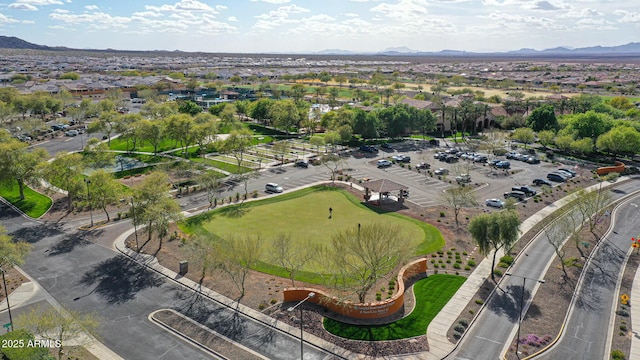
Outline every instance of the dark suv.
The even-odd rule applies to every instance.
[[[529,187],[525,186],[518,186],[516,187],[512,187],[512,191],[519,191],[524,193],[528,196],[535,196],[537,193],[537,191]]]
[[[522,201],[526,198],[526,194],[524,192],[520,191],[510,191],[512,192],[508,192],[504,193],[504,198],[506,199],[510,198],[514,198],[518,200],[518,201]]]

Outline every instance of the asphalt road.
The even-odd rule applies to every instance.
[[[28,241],[34,246],[22,268],[44,288],[59,303],[72,310],[97,313],[103,322],[99,332],[102,342],[125,359],[211,359],[210,355],[177,338],[148,320],[148,315],[158,309],[171,308],[207,324],[217,331],[272,359],[296,359],[299,355],[299,340],[249,319],[234,311],[202,297],[131,261],[107,246],[127,224],[123,223],[89,232],[84,232],[62,224],[37,222],[28,220],[18,215],[3,203],[0,207],[0,219],[15,239]],[[325,359],[328,354],[314,347],[305,345],[305,359]]]
[[[623,271],[622,265],[627,254],[630,250],[631,238],[637,237],[640,226],[640,195],[631,198],[624,202],[614,213],[613,231],[607,234],[602,241],[599,249],[594,255],[588,266],[574,306],[568,318],[562,338],[558,341],[554,347],[538,358],[543,359],[565,359],[569,360],[588,359],[607,359],[610,355],[608,349],[607,333],[613,331],[614,336],[618,336],[616,329],[611,329],[612,310],[619,300],[617,296],[616,287]]]
[[[462,360],[466,359],[481,360],[497,359],[509,345],[517,329],[521,297],[523,298],[522,315],[526,314],[538,286],[543,286],[535,280],[543,279],[547,269],[555,255],[554,250],[546,238],[545,232],[554,230],[547,229],[536,236],[529,246],[525,251],[524,256],[519,256],[510,270],[514,276],[505,276],[500,284],[501,290],[497,290],[490,298],[472,326],[462,339],[454,352],[447,358]],[[615,191],[611,191],[614,201],[637,189],[637,180],[632,180],[618,186]],[[555,223],[550,226],[566,226],[566,223]],[[600,299],[589,299],[589,304]],[[527,278],[523,288],[523,277]],[[561,357],[549,357],[554,359],[565,358]],[[603,247],[603,252],[612,252],[607,250]]]

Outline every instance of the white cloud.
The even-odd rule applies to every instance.
[[[229,16],[227,19],[227,21],[232,22],[238,22],[239,20],[234,16]]]
[[[253,2],[259,2],[259,1],[267,3],[276,4],[281,4],[290,2],[290,0],[250,0]]]
[[[155,18],[164,16],[160,13],[152,11],[145,11],[141,12],[134,12],[132,16],[133,17],[152,17]]]
[[[621,23],[640,23],[640,13],[622,10],[617,10],[613,13],[621,17],[617,20],[617,21]]]
[[[0,25],[5,24],[16,23],[20,22],[19,21],[13,18],[0,13]]]
[[[126,27],[127,24],[131,22],[131,19],[126,17],[112,16],[109,14],[101,12],[80,14],[75,14],[54,12],[49,15],[49,19],[60,21],[69,24],[81,24],[79,23],[90,24],[93,26],[109,26],[113,28],[121,28]]]
[[[93,11],[97,10],[100,8],[96,5],[87,5],[84,7],[86,10]]]
[[[172,5],[163,5],[159,7],[155,6],[147,5],[144,7],[148,10],[168,12],[183,11],[200,11],[211,12],[215,10],[208,5],[204,3],[200,2],[196,0],[182,0]]]
[[[56,0],[17,0],[16,3],[21,3],[30,4],[38,6],[51,5],[55,4],[58,5],[62,5],[63,3],[62,1]]]
[[[35,6],[30,4],[22,3],[13,3],[8,6],[11,9],[19,10],[32,11],[36,11],[39,9]]]
[[[610,22],[603,19],[596,19],[586,18],[579,20],[576,24],[578,29],[583,30],[613,30],[617,28],[610,23]]]
[[[370,9],[373,13],[378,13],[383,16],[400,20],[416,20],[414,18],[426,16],[428,13],[427,8],[423,5],[426,5],[426,0],[401,0],[396,4],[382,3]]]

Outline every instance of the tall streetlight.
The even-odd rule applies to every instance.
[[[509,276],[522,278],[523,282],[522,283],[522,287],[520,297],[520,307],[519,311],[518,324],[516,344],[516,350],[515,350],[517,358],[520,359],[519,354],[520,331],[521,329],[522,315],[524,304],[524,294],[527,277],[510,273],[505,273],[505,275]],[[539,283],[545,283],[545,280],[539,279],[534,279]]]
[[[92,213],[92,209],[89,186],[91,182],[89,179],[86,179],[84,180],[87,186],[87,194],[89,206],[90,216],[90,226],[93,227],[94,225]]]
[[[300,359],[302,360],[303,358],[303,312],[301,307],[300,309]],[[288,308],[288,312],[292,312],[306,301],[315,296],[315,292],[310,292],[305,299],[301,300],[297,304],[293,306]]]
[[[11,330],[12,331],[14,331],[11,310],[9,301],[9,297],[5,276],[5,271],[1,266],[0,268],[0,272],[2,272],[2,277],[5,294],[6,301],[7,303],[7,307],[9,318],[9,322]]]

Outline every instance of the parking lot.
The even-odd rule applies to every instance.
[[[448,150],[453,152],[452,147],[421,147],[410,141],[399,144],[393,144],[391,149],[380,149],[375,155],[367,154],[366,165],[352,170],[348,173],[358,179],[367,178],[371,180],[385,178],[409,187],[409,196],[407,200],[424,207],[442,204],[442,192],[449,188],[457,186],[456,177],[465,174],[469,174],[470,180],[469,185],[473,187],[480,205],[485,206],[485,200],[493,198],[504,200],[504,194],[516,186],[528,186],[540,192],[541,187],[533,185],[532,180],[538,178],[547,180],[547,174],[559,168],[566,168],[570,167],[543,161],[537,164],[531,164],[524,161],[478,152],[486,157],[486,162],[476,162],[461,157],[454,162],[442,161],[434,158],[434,154]],[[506,169],[501,169],[488,164],[492,161],[508,161],[510,166]],[[415,165],[424,162],[430,165],[429,173],[423,170],[418,171]],[[392,161],[392,165],[378,167],[379,161],[385,159]],[[439,168],[448,170],[448,174],[440,176],[433,174]],[[411,162],[398,161],[399,155],[410,156]],[[590,172],[577,170],[579,177],[584,172],[586,176],[591,176]],[[530,155],[523,148],[518,152]],[[555,187],[560,183],[551,182]],[[463,147],[456,150],[464,151]]]

